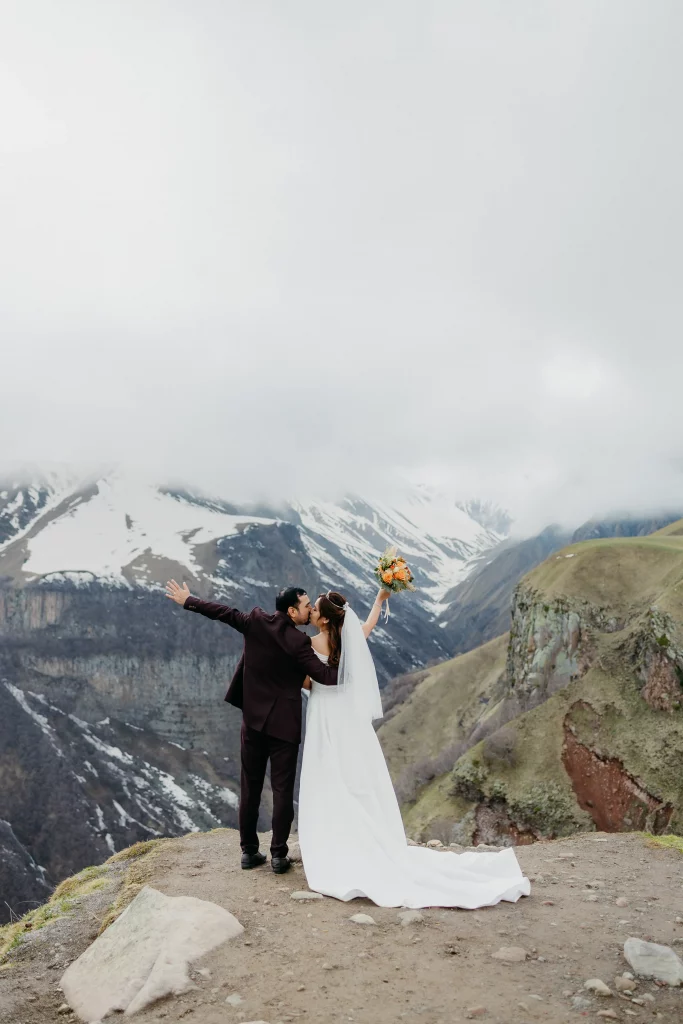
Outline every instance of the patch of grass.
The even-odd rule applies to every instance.
[[[87,867],[77,874],[61,882],[47,902],[24,915],[21,919],[0,927],[0,969],[9,953],[21,945],[27,935],[44,927],[64,916],[76,907],[78,900],[82,897],[113,884],[114,879],[110,876],[109,865],[131,861],[115,900],[109,907],[100,930],[101,932],[114,921],[147,882],[152,873],[146,859],[150,854],[158,850],[161,844],[172,841],[168,839],[157,839],[137,843],[130,847],[115,854],[103,865]]]
[[[189,839],[201,838],[207,835],[223,832],[232,831],[228,828],[223,826],[203,831],[192,832],[187,834],[182,838]]]
[[[107,870],[105,865],[89,867],[60,883],[46,903],[30,911],[20,919],[0,927],[0,964],[10,952],[20,946],[27,935],[43,928],[69,913],[76,905],[80,898],[112,883],[106,876]]]
[[[52,899],[58,900],[67,897],[74,898],[102,888],[105,883],[103,876],[107,874],[106,865],[87,867],[77,874],[61,882],[54,891]]]
[[[146,855],[159,845],[170,840],[161,838],[152,840],[140,841],[112,855],[106,863],[111,864],[117,863],[138,858]]]
[[[413,690],[408,701],[396,708],[393,716],[381,725],[378,734],[392,777],[395,782],[404,771],[429,759],[435,759],[467,737],[481,720],[493,714],[503,696],[504,685],[501,680],[504,672],[508,637],[505,635],[454,659],[437,665],[424,672],[424,677]]]
[[[642,837],[646,840],[649,846],[654,846],[662,848],[671,849],[675,850],[683,855],[683,836],[670,834],[660,835],[654,835],[650,833],[641,833]]]
[[[114,901],[109,907],[101,924],[98,934],[102,934],[120,915],[150,880],[152,873],[152,867],[151,863],[162,845],[175,840],[165,838],[140,842],[112,856],[107,863],[131,861],[123,881]]]

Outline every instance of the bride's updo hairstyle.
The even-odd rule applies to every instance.
[[[330,649],[328,664],[335,667],[339,665],[341,654],[341,633],[345,617],[344,606],[347,602],[345,597],[336,591],[329,591],[328,593],[319,595],[318,602],[318,610],[321,616],[327,620],[327,631]]]

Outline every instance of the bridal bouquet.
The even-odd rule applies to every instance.
[[[383,588],[394,593],[406,590],[415,591],[416,589],[412,582],[414,576],[403,558],[398,556],[396,547],[388,547],[380,558],[375,571],[375,576]]]

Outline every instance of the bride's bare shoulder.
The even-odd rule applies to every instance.
[[[325,655],[329,654],[329,645],[327,637],[324,633],[319,633],[312,638],[311,642],[314,649],[319,653]]]

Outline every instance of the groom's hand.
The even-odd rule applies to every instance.
[[[174,580],[169,580],[166,585],[166,596],[180,605],[183,606],[190,595],[190,590],[185,582],[182,587]]]

